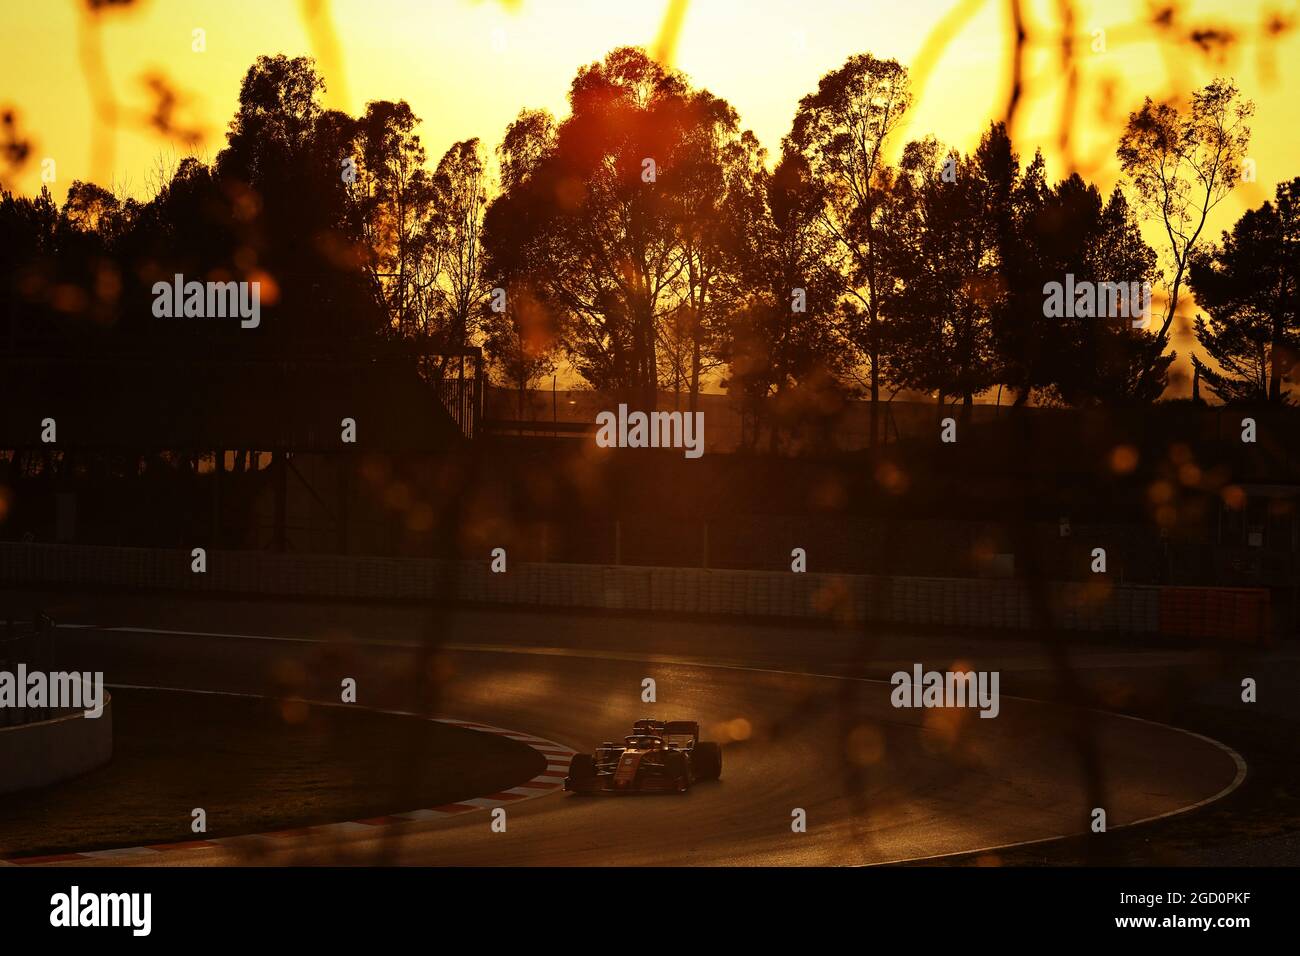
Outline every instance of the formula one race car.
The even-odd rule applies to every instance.
[[[722,770],[722,755],[720,744],[700,741],[698,721],[658,721],[648,717],[635,722],[632,733],[625,737],[621,746],[611,742],[602,743],[593,754],[577,754],[572,758],[569,773],[564,782],[564,790],[582,793],[603,792],[687,792],[694,782],[720,779]]]

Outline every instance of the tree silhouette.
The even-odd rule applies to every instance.
[[[491,291],[484,274],[481,247],[483,223],[488,201],[487,158],[478,140],[472,139],[451,145],[440,161],[433,179],[433,241],[441,267],[439,280],[435,287],[435,300],[445,326],[440,338],[449,347],[464,347],[470,344],[473,323],[480,313]]]
[[[543,114],[525,113],[508,129],[502,150],[502,193],[493,201],[485,225],[485,242],[493,276],[524,280],[563,327],[570,358],[589,383],[650,408],[656,407],[661,371],[660,343],[665,327],[684,308],[691,312],[692,373],[703,355],[706,317],[711,307],[710,290],[721,256],[712,228],[699,228],[700,217],[684,215],[695,198],[711,209],[724,182],[712,157],[702,156],[700,143],[735,136],[736,116],[729,106],[705,92],[692,90],[682,75],[658,65],[638,49],[622,48],[578,72],[570,91],[571,115],[558,125]]]
[[[366,267],[373,295],[384,312],[389,329],[400,335],[425,334],[434,323],[427,305],[439,267],[429,225],[434,213],[434,187],[426,166],[426,154],[416,130],[419,120],[405,102],[378,101],[369,103],[358,125],[358,157],[346,157],[356,163],[354,181],[349,185],[364,240]]]
[[[1198,304],[1206,314],[1196,316],[1195,328],[1198,341],[1218,366],[1218,370],[1192,356],[1200,377],[1224,401],[1286,403],[1287,397],[1281,385],[1290,378],[1300,356],[1300,215],[1300,178],[1277,185],[1276,200],[1244,213],[1218,245],[1198,250],[1191,261],[1190,280]]]
[[[822,197],[802,154],[787,151],[770,174],[757,156],[755,167],[731,200],[738,279],[747,293],[743,305],[730,315],[721,348],[728,365],[727,385],[733,393],[739,394],[752,428],[746,429],[741,442],[752,447],[765,424],[769,429],[769,443],[774,449],[780,439],[772,408],[783,410],[792,404],[786,398],[802,387],[818,388],[847,376],[850,352],[839,325],[840,276],[833,267],[832,240],[821,224]],[[803,293],[802,310],[795,310],[795,290]]]
[[[323,110],[319,102],[324,86],[310,58],[258,57],[241,84],[239,108],[230,124],[227,146],[216,157],[215,170],[225,189],[236,195],[236,216],[247,224],[246,240],[238,254],[242,273],[256,272],[273,282],[278,303],[275,319],[257,330],[266,339],[265,348],[301,350],[305,343],[317,351],[347,354],[356,340],[372,337],[383,327],[383,317],[374,306],[358,251],[354,206],[342,172],[345,160],[353,157],[356,122],[342,113]]]
[[[681,293],[677,307],[661,325],[660,340],[667,363],[666,374],[678,394],[686,382],[691,411],[697,408],[702,375],[717,364],[716,357],[725,325],[746,294],[739,277],[738,244],[751,227],[750,208],[738,199],[749,191],[751,180],[762,166],[762,149],[750,132],[739,133],[737,113],[726,103],[703,90],[692,94],[690,106],[694,120],[684,127],[670,186],[665,190],[676,225],[682,271],[678,285]]]
[[[993,346],[997,354],[998,381],[1015,392],[1013,406],[1022,408],[1032,395],[1050,387],[1055,379],[1055,345],[1059,340],[1058,331],[1043,316],[1043,284],[1057,278],[1055,266],[1047,261],[1043,242],[1059,225],[1046,212],[1050,190],[1046,180],[1044,159],[1039,151],[1023,170],[1003,123],[992,123],[980,146],[981,168],[989,186],[1003,295],[992,316]]]
[[[516,392],[518,418],[524,419],[527,394],[544,376],[554,373],[559,343],[553,317],[540,299],[521,283],[512,284],[511,308],[503,312],[485,311],[481,320],[484,348],[499,381]]]
[[[991,318],[1003,292],[999,277],[995,223],[988,181],[976,157],[963,157],[954,150],[941,155],[939,144],[932,139],[907,145],[888,207],[888,230],[882,243],[887,269],[897,279],[885,300],[885,311],[894,321],[894,375],[899,385],[936,393],[941,404],[945,395],[960,396],[965,406],[996,381]]]
[[[1227,79],[1198,90],[1185,110],[1148,101],[1130,117],[1118,150],[1135,206],[1119,190],[1106,198],[1077,174],[1049,185],[1040,154],[1023,169],[1002,123],[991,124],[973,153],[964,156],[926,138],[906,145],[895,167],[885,157],[911,102],[907,70],[896,61],[853,55],[801,100],[775,167],[730,105],[637,49],[623,48],[579,70],[569,90],[570,116],[525,110],[510,124],[496,153],[496,179],[479,140],[455,142],[431,170],[416,115],[404,101],[374,101],[356,118],[321,106],[324,84],[308,57],[260,56],[246,72],[224,146],[211,165],[186,157],[145,202],[118,196],[101,184],[74,181],[61,207],[47,192],[31,200],[0,195],[1,276],[13,293],[2,347],[91,352],[108,347],[149,354],[293,358],[304,351],[345,356],[401,338],[448,351],[483,344],[499,379],[522,393],[564,355],[587,384],[649,409],[664,387],[687,397],[692,410],[712,377],[745,408],[747,445],[765,428],[774,449],[786,427],[858,388],[871,398],[871,442],[880,441],[878,402],[907,388],[970,404],[995,386],[1013,389],[1017,406],[1033,400],[1082,405],[1156,400],[1167,379],[1169,332],[1189,270],[1206,315],[1196,322],[1207,361],[1194,358],[1198,372],[1221,397],[1282,399],[1295,358],[1290,187],[1242,220],[1219,248],[1201,250],[1203,222],[1240,176],[1251,108]],[[1169,294],[1157,330],[1138,329],[1120,319],[1045,315],[1045,285],[1071,275],[1079,282],[1139,284],[1157,277],[1156,256],[1139,234],[1138,211],[1165,227]],[[179,274],[192,279],[260,281],[267,320],[251,334],[229,323],[160,323],[149,310],[153,284]]]
[[[890,137],[900,126],[911,101],[906,69],[895,60],[880,60],[867,53],[851,56],[842,67],[823,76],[815,93],[808,94],[800,102],[787,142],[804,155],[824,197],[822,219],[825,229],[835,238],[844,291],[850,300],[845,311],[849,340],[858,348],[866,363],[871,401],[871,444],[878,442],[878,408],[881,384],[887,378],[888,338],[882,326],[882,298],[889,281],[884,273],[886,259],[881,254],[884,196],[885,146]]]
[[[1133,315],[1077,314],[1044,319],[1058,331],[1050,336],[1048,386],[1050,393],[1070,405],[1127,404],[1136,401],[1153,402],[1163,391],[1172,354],[1161,354],[1162,339],[1139,325]],[[1118,187],[1104,203],[1096,187],[1074,174],[1052,188],[1038,214],[1040,224],[1034,233],[1043,248],[1041,260],[1058,283],[1073,274],[1075,283],[1116,283],[1127,289],[1155,279],[1156,254],[1143,240],[1137,221]]]
[[[1166,234],[1171,273],[1167,278],[1167,304],[1149,367],[1143,378],[1158,374],[1157,361],[1167,343],[1188,266],[1209,214],[1228,194],[1240,178],[1250,135],[1247,121],[1254,111],[1253,102],[1239,100],[1237,87],[1231,80],[1217,79],[1193,94],[1186,113],[1167,103],[1153,103],[1148,96],[1140,109],[1130,115],[1116,151],[1123,171],[1130,179],[1144,214],[1160,222]]]

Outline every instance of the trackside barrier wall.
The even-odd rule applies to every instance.
[[[0,728],[0,794],[41,787],[72,778],[107,763],[112,757],[113,745],[111,696],[105,693],[103,713],[97,718],[87,718],[80,712],[44,721]]]
[[[451,600],[480,603],[847,621],[870,619],[899,624],[1024,630],[1033,626],[1027,589],[1017,580],[884,576],[512,562],[507,573],[491,573],[486,559],[480,562],[248,552],[209,552],[206,573],[192,573],[189,551],[0,542],[0,586],[19,587],[58,585],[306,597],[405,600]],[[1055,582],[1048,585],[1056,627],[1070,630],[1136,633],[1255,642],[1267,639],[1269,594],[1265,589],[1207,588],[1113,585],[1102,583]]]
[[[1261,589],[1164,587],[1160,595],[1160,617],[1162,633],[1195,639],[1222,638],[1249,644],[1263,643],[1268,639],[1269,609],[1268,592]]]

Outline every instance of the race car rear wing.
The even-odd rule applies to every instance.
[[[695,721],[669,721],[664,724],[662,735],[665,742],[668,746],[680,749],[692,749],[699,741],[699,724]]]

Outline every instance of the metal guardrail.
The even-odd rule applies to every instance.
[[[450,352],[441,358],[443,366],[436,387],[440,401],[465,438],[473,440],[482,433],[484,418],[484,361],[481,349],[472,348]]]
[[[1022,630],[1033,628],[1029,596],[1023,581],[604,565],[517,563],[505,574],[491,573],[486,560],[453,562],[424,559],[269,554],[262,552],[210,552],[206,574],[192,574],[187,551],[0,543],[0,585],[19,587],[39,584],[336,599],[451,600],[460,602],[851,622],[869,620],[908,625]],[[1062,629],[1258,643],[1268,639],[1269,593],[1262,589],[1188,588],[1057,581],[1048,583],[1048,596]],[[1194,629],[1189,622],[1200,617],[1213,623]]]

